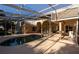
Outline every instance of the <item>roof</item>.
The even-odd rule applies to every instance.
[[[1,12],[4,11],[3,13],[5,13],[6,17],[4,17],[4,19],[6,19],[6,17],[8,18],[11,17],[12,19],[15,19],[16,18],[18,20],[19,19],[19,20],[24,20],[24,19],[27,19],[27,20],[30,19],[30,20],[37,17],[40,17],[40,16],[46,16],[46,17],[50,17],[50,16],[46,16],[46,15],[48,15],[52,13],[54,14],[53,16],[53,19],[55,19],[55,14],[56,14],[56,12],[57,12],[57,15],[58,15],[58,19],[63,19],[63,18],[71,17],[71,16],[78,16],[78,12],[77,12],[78,10],[77,9],[79,6],[78,4],[0,4],[0,10],[1,10]],[[72,13],[72,12],[75,12],[75,13]],[[70,10],[71,12],[69,12]],[[55,11],[57,11],[55,12]],[[16,17],[14,18],[14,17]],[[76,8],[76,9],[75,9]],[[68,12],[69,12],[69,13]],[[66,14],[66,15],[65,14]],[[1,18],[1,17],[0,18]],[[2,17],[3,18],[3,17]]]
[[[8,16],[16,16],[17,15],[22,16],[20,15],[25,16],[34,16],[32,17],[37,16],[41,15],[39,14],[44,14],[51,11],[53,11],[55,10],[51,8],[53,7],[57,10],[58,9],[60,9],[64,7],[70,6],[72,4],[51,4],[51,6],[50,6],[47,4],[0,4],[0,10],[2,10],[6,12],[4,13]]]

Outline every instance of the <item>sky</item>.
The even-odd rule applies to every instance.
[[[17,6],[24,7],[22,8],[30,9],[36,11],[37,11],[37,12],[49,7],[47,4],[24,4],[26,5],[18,4],[14,4]],[[17,11],[17,9],[7,6],[3,5],[0,4],[0,10],[4,10],[4,11],[9,13],[16,14],[29,15],[34,15],[32,13],[25,11],[21,10]],[[54,7],[57,9],[65,7],[70,5],[72,4],[58,4]],[[44,13],[54,10],[52,9],[48,9],[48,10],[41,12]],[[53,5],[55,5],[54,3]]]

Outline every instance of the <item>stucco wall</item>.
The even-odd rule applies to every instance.
[[[26,23],[22,25],[22,31],[23,35],[25,33],[31,33],[32,32],[32,28],[33,26],[29,24]]]
[[[42,27],[43,33],[45,31],[49,31],[49,21],[47,20],[45,21],[42,22],[44,23],[39,22],[38,21],[36,26],[34,26],[30,24],[26,23],[22,25],[22,33],[30,33],[34,32],[41,33],[41,25]],[[65,33],[66,29],[65,27],[68,25],[72,26],[73,28],[74,33],[76,29],[76,19],[72,19],[70,20],[65,20],[61,21],[62,23],[62,29],[61,27],[62,31],[64,31]],[[52,30],[50,31],[54,32],[59,31],[59,21],[55,22],[51,22],[51,28]],[[35,31],[33,31],[33,27],[35,27]]]

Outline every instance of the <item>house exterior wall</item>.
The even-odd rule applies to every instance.
[[[69,20],[63,21],[62,28],[63,32],[64,31],[67,29],[64,27],[68,26],[68,25],[73,27],[73,31],[77,30],[76,29],[75,25],[76,27],[76,19],[72,19],[74,20]]]
[[[62,26],[61,26],[61,29],[63,34],[64,33],[68,35],[69,34],[69,31],[67,33],[66,30],[67,30],[66,26],[71,26],[72,27],[72,30],[75,33],[76,30],[76,21],[77,21],[77,19],[65,20],[60,22],[62,22]],[[60,25],[58,24],[59,27],[60,27]],[[60,23],[58,22],[58,23]]]
[[[55,31],[59,32],[60,24],[59,26],[60,21],[62,25],[61,27],[62,33],[68,34],[66,31],[66,26],[70,26],[74,29],[71,30],[75,32],[74,33],[76,32],[76,23],[77,19],[69,19],[65,20],[57,21],[53,22],[56,24],[52,24],[52,28],[54,29],[51,30],[57,30]]]
[[[28,24],[27,23],[23,24],[22,29],[22,33],[30,33],[34,32],[41,33],[41,25],[42,27],[43,33],[44,31],[49,32],[49,21],[47,20],[45,21],[42,22],[44,23],[39,22],[38,21],[36,26],[35,26]],[[76,28],[76,23],[77,19],[72,19],[70,20],[62,20],[61,23],[62,21],[62,28],[61,28],[64,33],[66,33],[66,26],[70,26],[69,25],[73,27],[73,31],[75,32]],[[51,33],[59,31],[59,23],[60,21],[56,21],[58,22],[54,21],[56,22],[51,22],[51,30],[52,28],[51,32],[53,32]],[[35,31],[33,31],[33,27],[35,27]]]

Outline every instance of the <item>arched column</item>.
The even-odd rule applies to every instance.
[[[36,32],[39,33],[41,33],[41,22],[37,22],[37,28]]]

